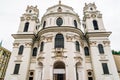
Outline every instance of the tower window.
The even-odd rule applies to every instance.
[[[19,72],[20,64],[16,64],[15,67],[13,75],[14,74],[18,74]]]
[[[44,42],[41,42],[40,52],[42,52],[44,47]]]
[[[95,20],[93,20],[94,31],[95,30],[99,30],[97,21]]]
[[[100,54],[103,54],[104,52],[103,45],[102,44],[98,44],[98,49]]]
[[[109,74],[108,66],[107,63],[102,63],[103,73],[105,74]]]
[[[29,13],[33,12],[31,11],[33,10],[29,10]]]
[[[24,46],[22,44],[19,48],[18,55],[22,55],[24,48]]]
[[[62,34],[57,34],[55,38],[55,48],[64,48],[64,38]]]
[[[44,21],[43,25],[43,29],[44,29],[46,25],[46,21]]]
[[[60,27],[63,23],[63,19],[59,17],[58,19],[57,17],[56,24]]]
[[[74,25],[76,29],[77,27],[77,22],[78,21],[74,20]]]
[[[33,50],[33,52],[32,56],[36,56],[37,54],[37,49],[36,46]]]
[[[25,23],[24,32],[27,32],[28,31],[29,23],[30,22],[27,22]]]
[[[85,56],[89,56],[89,51],[88,47],[86,47],[84,48]]]
[[[80,51],[80,45],[78,41],[75,42],[76,47],[76,51]]]

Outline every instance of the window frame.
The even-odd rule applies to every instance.
[[[60,17],[59,16],[56,20],[57,27],[58,25],[60,27],[63,23],[63,19]]]
[[[31,23],[27,22],[26,22],[24,27],[24,31],[22,32],[28,32],[29,24]]]
[[[44,21],[43,24],[43,30],[46,26],[46,21]]]
[[[93,20],[94,31],[95,30],[99,30],[98,24],[97,20]]]
[[[15,64],[14,70],[13,74],[18,74],[19,73],[20,65],[21,64]]]
[[[32,56],[34,57],[37,56],[37,47],[34,47],[33,50]]]
[[[57,35],[56,33],[55,39],[55,43],[54,48],[64,48],[64,38],[63,34],[58,33]]]
[[[89,52],[89,48],[87,47],[88,46],[84,47],[84,50],[85,56],[89,56],[90,55]]]
[[[22,55],[24,50],[24,46],[22,44],[19,48],[18,55]]]
[[[103,74],[111,74],[109,72],[109,68],[107,63],[102,63]]]
[[[77,22],[78,21],[74,20],[74,25],[76,29],[78,26]]]
[[[44,42],[41,42],[40,47],[40,52],[43,52],[44,48]]]
[[[80,52],[80,45],[78,41],[75,41],[75,43],[76,51]]]
[[[104,48],[102,44],[98,44],[98,49],[100,54],[104,54]]]

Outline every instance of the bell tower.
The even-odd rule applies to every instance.
[[[15,34],[12,34],[13,38],[15,39],[13,45],[13,49],[12,53],[8,67],[8,69],[6,73],[7,77],[6,75],[5,80],[28,80],[28,78],[29,73],[33,73],[33,70],[28,69],[30,68],[31,56],[36,56],[36,54],[31,54],[37,52],[37,46],[35,42],[37,32],[38,28],[37,30],[39,23],[39,18],[38,20],[39,10],[37,9],[37,5],[36,7],[30,6],[28,6],[26,10],[26,13],[23,14],[21,18],[20,24],[18,30],[19,31]],[[31,76],[30,78],[29,80],[31,80]],[[35,43],[35,47],[34,45]],[[14,67],[11,67],[12,66]],[[23,66],[25,67],[22,67]]]
[[[39,14],[39,9],[38,11],[37,6],[33,7],[34,6],[27,6],[26,12],[22,15],[21,20],[18,31],[18,34],[22,34],[20,33],[25,34],[34,34],[38,28],[39,26],[39,18],[38,20]]]
[[[83,23],[84,31],[86,33],[84,33],[88,42],[91,55],[90,55],[91,57],[92,65],[95,76],[94,75],[95,79],[96,80],[113,80],[111,79],[119,80],[118,74],[116,68],[115,62],[114,61],[113,56],[111,52],[110,43],[109,37],[111,33],[111,32],[106,31],[104,26],[102,18],[102,14],[96,9],[96,5],[93,3],[88,3],[90,4],[85,4],[84,11]]]
[[[96,6],[95,3],[91,3],[87,4],[85,2],[85,6],[83,10],[84,14],[83,21],[84,32],[86,33],[87,32],[104,32],[105,30],[102,18],[102,13],[101,15],[100,11],[98,11]]]

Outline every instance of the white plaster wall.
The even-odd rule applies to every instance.
[[[92,63],[94,72],[95,72],[95,80],[102,80],[100,79],[105,80],[109,78],[112,80],[112,79],[115,80],[119,80],[119,78],[116,68],[112,53],[111,52],[110,46],[108,45],[104,45],[102,41],[106,40],[105,39],[101,40],[103,39],[96,40],[97,42],[96,41],[97,44],[96,45],[92,45],[90,46],[91,54]],[[103,71],[101,63],[105,63],[104,62],[108,64],[108,67],[110,74],[106,75],[103,73]],[[99,43],[103,45],[104,49],[104,53],[105,54],[101,55],[98,50],[98,45]],[[103,56],[106,58],[104,59],[100,58]]]
[[[24,40],[22,41],[23,40],[19,41],[21,40],[17,41],[14,41],[20,43],[19,45],[24,45],[23,55],[22,53],[21,57],[20,55],[18,55],[19,46],[17,46],[13,48],[13,52],[12,52],[9,64],[7,71],[7,73],[5,77],[5,80],[10,80],[11,78],[15,78],[16,76],[16,80],[26,80],[27,78],[29,68],[30,64],[29,66],[30,61],[31,51],[31,49],[32,51],[31,46],[27,45],[26,46]],[[21,64],[20,65],[19,73],[17,74],[13,74],[16,62],[17,63]],[[21,61],[18,61],[17,57],[20,57],[22,58],[20,59]],[[31,40],[30,42],[32,42]]]

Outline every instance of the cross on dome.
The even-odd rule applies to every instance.
[[[59,4],[61,4],[61,0],[59,0]]]

